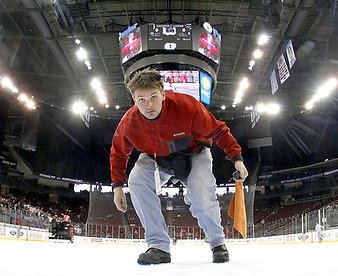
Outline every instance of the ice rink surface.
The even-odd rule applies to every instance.
[[[272,245],[248,244],[227,244],[230,255],[230,263],[215,264],[211,263],[211,252],[207,244],[179,244],[172,246],[172,264],[142,266],[137,264],[138,255],[146,250],[147,246],[143,243],[109,244],[81,244],[42,242],[33,242],[0,240],[0,276],[14,275],[31,276],[78,276],[139,275],[155,276],[168,275],[173,276],[206,275],[210,276],[217,275],[242,276],[246,275],[255,276],[267,275],[271,276],[308,275],[322,275],[329,276],[338,275],[338,242],[306,244],[276,244]]]

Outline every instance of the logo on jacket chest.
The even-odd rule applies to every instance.
[[[185,133],[183,130],[182,132],[178,132],[173,134],[173,137],[177,137],[185,135]]]

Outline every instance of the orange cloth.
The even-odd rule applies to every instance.
[[[243,238],[246,238],[247,234],[247,226],[246,213],[245,202],[243,186],[242,182],[238,181],[236,181],[235,186],[235,193],[232,198],[231,202],[228,209],[228,216],[234,220],[234,228],[241,234]]]

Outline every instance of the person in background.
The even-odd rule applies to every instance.
[[[161,192],[161,187],[172,177],[181,181],[186,188],[185,202],[190,205],[190,211],[193,217],[197,218],[199,226],[203,229],[206,235],[206,241],[210,246],[214,263],[223,263],[229,261],[229,255],[225,243],[225,237],[221,221],[219,204],[216,193],[216,182],[212,170],[212,157],[210,149],[213,142],[223,149],[228,159],[232,161],[236,170],[240,173],[241,181],[245,180],[248,175],[241,153],[241,148],[225,123],[216,119],[203,105],[192,97],[181,93],[169,93],[164,95],[162,78],[158,71],[147,68],[134,74],[128,83],[127,87],[133,98],[135,105],[128,110],[121,120],[113,136],[110,157],[110,164],[112,183],[114,191],[114,202],[118,210],[127,212],[127,203],[125,194],[122,188],[127,181],[132,203],[145,231],[145,239],[148,244],[148,251],[139,255],[138,264],[158,264],[171,262],[170,245],[170,239],[161,209],[161,203],[158,196]],[[127,179],[126,173],[127,163],[133,148],[141,153]]]
[[[324,228],[320,223],[317,223],[315,229],[315,230],[317,234],[317,236],[319,243],[321,243],[323,239],[322,234],[323,233],[321,233]]]

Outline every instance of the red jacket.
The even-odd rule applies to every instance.
[[[166,93],[165,100],[163,104],[161,113],[156,120],[148,120],[141,114],[135,105],[128,110],[123,117],[118,125],[112,140],[110,159],[111,178],[114,186],[118,186],[127,181],[127,177],[125,173],[129,156],[134,147],[138,151],[146,153],[152,156],[155,154],[160,157],[167,156],[176,151],[188,150],[194,152],[198,152],[198,144],[202,143],[210,146],[214,142],[223,149],[227,157],[233,161],[242,160],[241,153],[241,149],[237,142],[224,122],[218,120],[199,102],[192,97],[184,94],[176,93]]]

